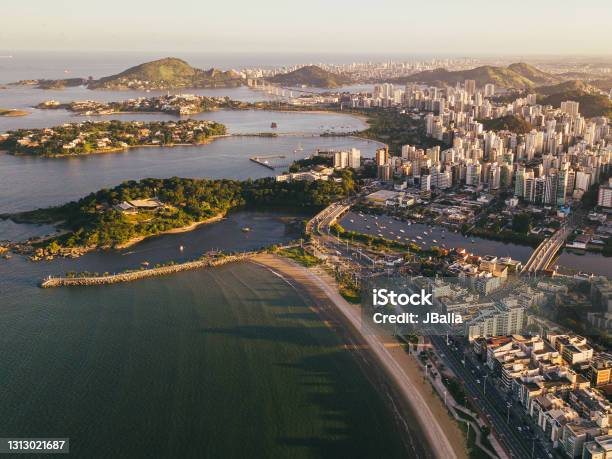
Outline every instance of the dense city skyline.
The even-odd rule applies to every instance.
[[[259,52],[392,53],[483,54],[498,55],[571,54],[606,55],[610,53],[608,45],[612,40],[612,31],[608,26],[612,18],[606,1],[596,0],[574,8],[562,2],[549,0],[529,3],[529,8],[509,8],[480,0],[465,2],[440,1],[435,5],[385,0],[374,5],[364,2],[308,2],[308,9],[299,4],[269,0],[258,2],[239,1],[235,8],[228,9],[222,4],[208,4],[187,0],[171,6],[186,13],[167,18],[168,5],[158,1],[121,3],[115,0],[89,5],[86,10],[73,0],[56,2],[51,11],[39,0],[24,4],[6,4],[3,9],[4,24],[0,34],[0,42],[6,50],[107,50],[111,51],[176,50],[206,52]]]

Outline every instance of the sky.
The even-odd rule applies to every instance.
[[[535,54],[612,55],[612,0],[422,0],[417,2],[413,0],[226,0],[108,0],[88,2],[69,0],[4,1],[0,13],[0,49],[7,51],[89,51],[93,50],[162,52],[166,51],[205,52],[292,53],[395,54],[486,55]]]

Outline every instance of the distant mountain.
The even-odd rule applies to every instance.
[[[134,66],[116,75],[106,77],[93,81],[89,85],[89,89],[152,89],[159,90],[189,88],[226,87],[239,86],[244,82],[238,73],[231,71],[221,71],[216,69],[202,70],[191,66],[181,59],[170,57]]]
[[[325,70],[317,66],[304,66],[294,71],[284,74],[280,74],[268,79],[270,82],[292,87],[297,86],[303,86],[325,88],[334,88],[352,83],[352,79],[347,76],[334,73]]]
[[[559,81],[556,77],[525,63],[515,63],[507,67],[489,66],[482,66],[467,70],[451,71],[441,68],[429,71],[420,72],[409,76],[396,79],[395,82],[401,83],[416,82],[437,85],[450,85],[454,86],[458,83],[462,83],[466,80],[475,80],[477,86],[481,87],[486,84],[491,83],[501,88],[529,89],[540,84],[550,83]]]
[[[609,92],[612,88],[612,78],[606,78],[604,79],[599,79],[591,81],[590,80],[590,84],[596,87],[601,90]]]

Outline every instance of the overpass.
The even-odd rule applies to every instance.
[[[545,239],[534,251],[527,262],[523,267],[521,273],[531,273],[547,269],[554,259],[559,250],[561,249],[569,235],[573,231],[573,226],[569,225],[564,225],[549,238]]]

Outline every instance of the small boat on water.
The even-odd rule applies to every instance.
[[[151,264],[147,261],[144,261],[140,264],[145,267],[146,267],[150,265]]]
[[[426,235],[429,233],[426,231],[424,231],[423,234]]]
[[[352,219],[348,220],[351,222],[349,223],[354,223],[354,220]]]
[[[471,243],[474,244],[475,242],[475,240],[473,239],[471,239]]]
[[[437,243],[438,241],[435,239],[432,240],[433,243]]]
[[[367,229],[371,229],[371,226],[367,225],[366,228]]]
[[[419,240],[422,240],[422,237],[421,236],[417,236],[415,237]]]
[[[251,228],[249,227],[243,227],[241,230],[244,232],[250,232],[251,230]]]
[[[405,230],[402,229],[398,230],[402,233],[405,233]]]
[[[184,251],[184,246],[182,245],[180,245],[179,249],[181,252]]]

